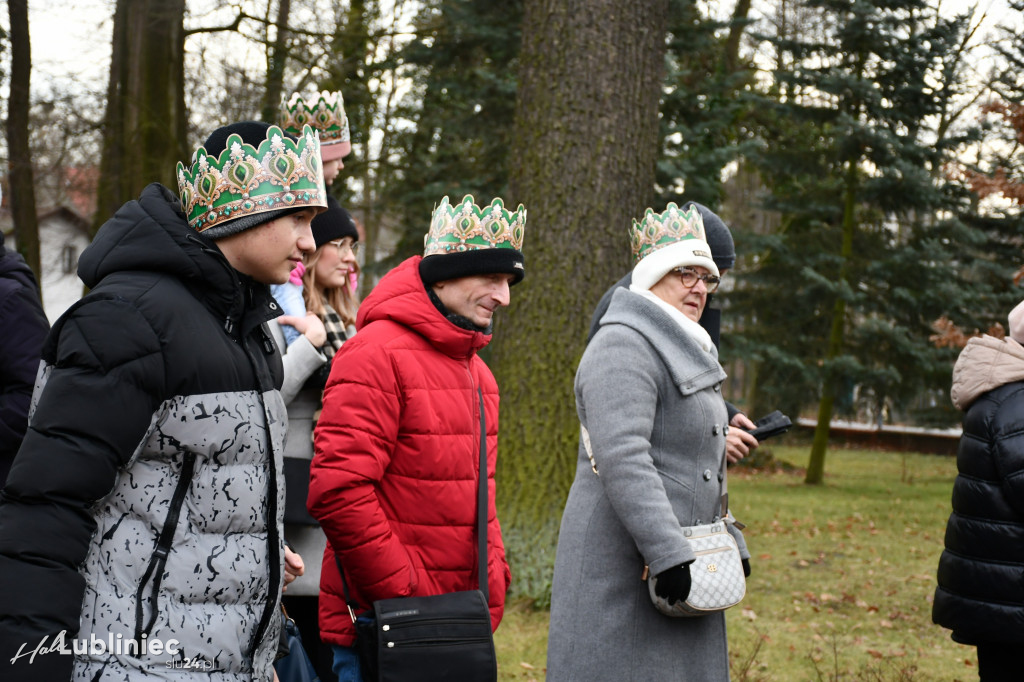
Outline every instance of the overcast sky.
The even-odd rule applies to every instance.
[[[33,90],[44,98],[49,91],[66,89],[76,83],[92,89],[105,87],[109,62],[113,0],[33,0],[30,4],[30,30],[32,42]],[[942,0],[943,9],[950,11],[976,4],[987,11],[990,25],[1007,16],[1006,0]],[[721,6],[726,9],[732,8],[733,0],[721,0]],[[191,0],[189,4],[190,8],[205,4],[201,1]],[[5,26],[7,22],[6,12],[2,19]]]

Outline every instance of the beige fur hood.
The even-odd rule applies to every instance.
[[[971,338],[957,359],[953,371],[953,378],[950,395],[954,406],[958,409],[964,411],[981,395],[999,386],[1015,381],[1024,380],[1024,346],[1008,337],[1001,339],[986,335],[981,337]]]

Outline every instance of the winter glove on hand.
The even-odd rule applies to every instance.
[[[689,568],[689,563],[670,568],[656,576],[655,595],[666,599],[669,605],[673,605],[678,601],[684,600],[688,597],[691,587],[691,578]]]
[[[745,558],[740,561],[742,561],[743,571],[745,578],[750,577],[751,573],[751,568],[749,559]]]

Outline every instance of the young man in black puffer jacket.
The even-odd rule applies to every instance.
[[[79,275],[91,292],[56,322],[43,350],[44,368],[34,396],[29,428],[0,497],[0,642],[0,680],[148,680],[169,675],[242,682],[271,680],[280,627],[279,603],[282,586],[301,566],[287,566],[282,534],[283,489],[280,463],[287,416],[280,395],[281,359],[264,323],[281,313],[266,285],[285,281],[297,261],[315,247],[309,222],[326,204],[318,140],[310,128],[296,142],[267,124],[248,122],[217,129],[194,155],[191,169],[178,164],[178,195],[155,183],[116,212],[79,259]]]

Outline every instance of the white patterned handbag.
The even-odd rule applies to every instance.
[[[691,584],[689,596],[670,605],[666,598],[657,595],[655,589],[657,576],[649,576],[649,567],[644,565],[642,577],[648,584],[650,597],[655,607],[663,614],[674,617],[696,617],[723,610],[735,605],[744,598],[746,588],[744,571],[737,543],[727,529],[727,525],[733,525],[742,530],[744,525],[735,520],[728,512],[728,502],[726,468],[726,459],[723,452],[721,467],[722,491],[721,520],[711,524],[683,527],[683,532],[696,556],[696,560],[689,565]],[[589,458],[593,472],[600,476],[595,462],[587,428],[581,424],[581,441]]]
[[[650,596],[655,607],[663,614],[675,617],[695,617],[726,609],[739,603],[745,597],[745,579],[742,563],[736,542],[726,528],[731,519],[711,524],[682,528],[696,555],[696,560],[689,565],[691,580],[691,589],[688,597],[671,604],[663,597],[657,595],[655,591],[657,576],[649,576],[647,580]]]

